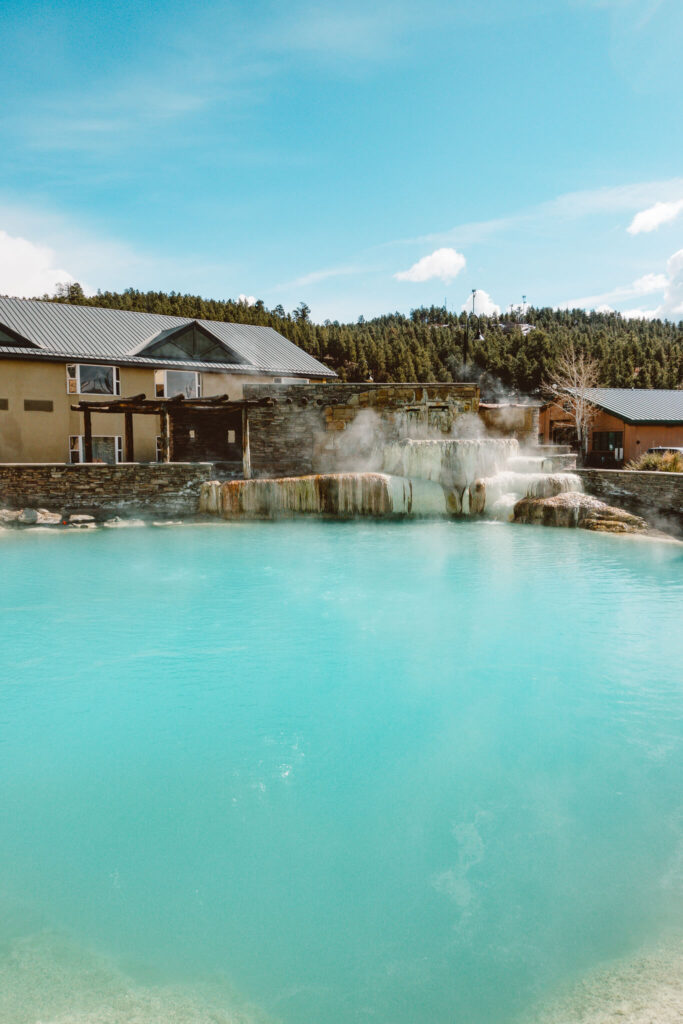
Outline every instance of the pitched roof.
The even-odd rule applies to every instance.
[[[591,388],[586,391],[587,396],[593,404],[629,423],[683,423],[683,390],[629,389]]]
[[[123,365],[159,366],[247,374],[266,373],[298,376],[335,377],[334,371],[308,354],[271,328],[234,323],[211,321],[131,311],[12,298],[0,296],[0,357],[22,357],[27,359],[108,361]],[[227,361],[214,362],[194,359],[161,358],[145,351],[182,326],[195,324],[213,336],[226,351]],[[2,338],[3,327],[11,337]]]

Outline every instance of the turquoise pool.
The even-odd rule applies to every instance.
[[[655,947],[662,977],[677,964],[683,905],[682,735],[683,547],[566,531],[459,522],[339,523],[311,521],[73,533],[1,534],[0,639],[0,1024],[97,1024],[278,1021],[289,1024],[505,1024],[534,1018],[597,969],[618,970]]]

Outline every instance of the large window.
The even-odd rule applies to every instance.
[[[592,450],[600,452],[612,452],[623,448],[623,431],[594,431],[592,437]]]
[[[66,366],[67,394],[87,394],[120,395],[120,371],[118,367],[110,366],[102,366],[86,364],[71,364]]]
[[[172,398],[181,395],[187,398],[196,398],[201,397],[201,382],[200,373],[193,371],[165,370],[156,370],[155,375],[155,393],[156,397]]]
[[[106,436],[94,435],[92,439],[93,453],[93,462],[115,464],[123,461],[123,448],[121,436]],[[84,435],[72,435],[69,439],[69,462],[74,463],[85,463]]]

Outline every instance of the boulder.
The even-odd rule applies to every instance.
[[[145,521],[138,519],[123,519],[119,517],[113,517],[113,518],[105,521],[102,525],[106,528],[122,528],[143,527],[146,525]]]
[[[32,508],[24,508],[21,512],[17,521],[24,525],[33,525],[37,524],[39,516],[37,510]]]
[[[643,519],[618,508],[610,506],[596,498],[579,492],[570,491],[550,497],[542,498],[525,498],[516,503],[514,510],[514,522],[563,527],[578,527],[596,531],[618,533],[636,533],[647,529],[647,523]]]
[[[70,514],[67,525],[71,528],[82,529],[96,529],[96,523],[95,519],[92,515],[84,514]]]

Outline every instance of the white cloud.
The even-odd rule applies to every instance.
[[[633,308],[622,311],[622,316],[627,319],[680,318],[683,313],[683,249],[680,249],[667,260],[667,274],[649,274],[635,282],[633,287],[640,284],[643,288],[648,281],[658,286],[651,289],[664,291],[662,302],[655,308],[650,309],[638,308]],[[638,293],[632,290],[629,294],[633,296]],[[644,290],[639,294],[647,294]]]
[[[0,294],[18,297],[33,297],[54,293],[58,283],[72,283],[76,280],[72,274],[58,266],[55,254],[48,246],[34,243],[24,238],[12,236],[0,229]]]
[[[257,300],[254,296],[248,296],[245,294],[240,294],[238,297],[238,302],[242,304],[248,306],[254,306]]]
[[[494,303],[490,295],[484,290],[477,289],[474,293],[474,302],[471,295],[461,307],[463,312],[473,312],[477,315],[484,316],[492,316],[500,314],[500,307]]]
[[[660,273],[650,273],[640,277],[628,285],[617,287],[609,291],[595,295],[578,298],[561,304],[559,308],[566,309],[580,308],[594,309],[598,312],[611,311],[611,303],[664,291],[669,283],[669,275]]]
[[[621,316],[626,319],[645,319],[647,320],[656,318],[659,314],[658,309],[650,309],[632,308],[621,312]]]
[[[395,273],[394,278],[401,281],[408,281],[418,283],[434,279],[439,279],[447,283],[455,278],[466,265],[466,259],[462,254],[451,248],[439,248],[429,255],[422,258],[407,270]]]
[[[635,215],[627,230],[630,234],[635,235],[641,233],[654,231],[662,225],[675,220],[683,210],[683,198],[675,201],[663,202],[658,202]]]
[[[668,284],[660,311],[660,315],[683,315],[683,249],[680,249],[670,257],[667,263]]]

